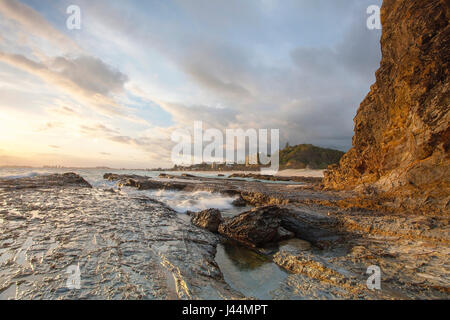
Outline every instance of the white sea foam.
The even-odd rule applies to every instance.
[[[199,211],[214,208],[221,210],[231,210],[235,207],[232,204],[236,197],[225,196],[221,194],[204,191],[187,192],[177,191],[158,190],[156,191],[146,191],[147,196],[161,201],[169,206],[176,211],[182,213],[189,211]]]
[[[15,175],[1,176],[0,174],[0,179],[10,180],[13,179],[25,178],[29,178],[41,175],[44,175],[41,173],[34,172],[31,172],[27,173]]]

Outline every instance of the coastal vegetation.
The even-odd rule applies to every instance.
[[[301,145],[291,146],[287,145],[284,149],[280,151],[280,167],[283,169],[302,169],[306,168],[315,169],[326,169],[330,165],[338,163],[344,154],[344,152],[327,148],[323,148],[309,144],[299,144]]]
[[[325,169],[329,166],[338,163],[344,154],[344,152],[337,150],[315,146],[311,144],[301,144],[293,146],[286,144],[285,148],[280,151],[279,161],[280,169]],[[186,166],[175,165],[171,170],[180,171],[230,171],[234,170],[241,171],[255,171],[264,166],[260,164],[251,164],[248,160],[248,156],[246,163],[241,164],[237,163],[233,164],[219,163],[203,163]]]

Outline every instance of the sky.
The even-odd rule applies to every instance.
[[[368,5],[381,5],[381,0],[154,0],[147,1],[95,0],[0,0],[0,165],[18,165],[105,166],[121,168],[171,167],[172,131],[179,129],[192,129],[195,121],[202,121],[204,128],[231,129],[280,129],[280,145],[307,143],[346,151],[350,148],[353,134],[353,119],[359,105],[375,81],[375,74],[381,58],[380,43],[381,30],[369,30],[366,26]],[[65,24],[70,15],[66,11],[70,5],[78,5],[81,13],[81,29],[69,29]]]

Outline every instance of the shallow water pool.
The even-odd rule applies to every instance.
[[[234,289],[240,292],[246,296],[262,300],[273,299],[275,295],[274,291],[278,289],[283,281],[288,277],[288,273],[280,268],[267,257],[243,246],[226,242],[218,245],[215,259],[221,270],[224,276],[225,281]]]

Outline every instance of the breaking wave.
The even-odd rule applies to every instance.
[[[187,192],[179,191],[158,190],[156,191],[146,191],[146,195],[153,199],[157,199],[170,207],[174,210],[180,213],[183,213],[187,211],[195,211],[193,212],[204,210],[211,208],[215,208],[221,210],[232,210],[234,207],[232,203],[236,198],[236,197],[225,196],[221,194],[204,191]]]
[[[41,175],[45,175],[43,173],[31,172],[27,173],[15,175],[11,175],[3,176],[0,174],[0,179],[10,180],[13,179],[25,178],[29,178]]]

